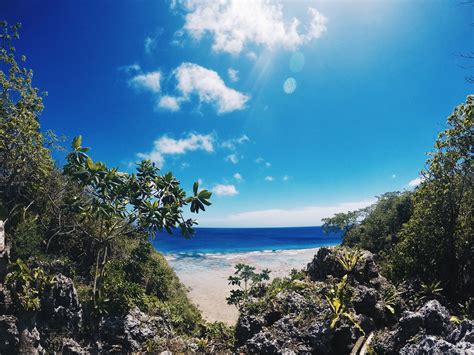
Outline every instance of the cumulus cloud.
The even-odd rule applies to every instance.
[[[244,180],[243,179],[242,175],[239,173],[235,173],[233,176],[235,180],[240,181]]]
[[[226,86],[224,82],[220,77],[217,72],[205,68],[196,64],[190,63],[182,63],[175,71],[175,75],[177,82],[177,88],[182,94],[185,99],[192,95],[197,95],[200,102],[211,104],[217,108],[217,113],[225,113],[243,109],[249,97],[237,91]]]
[[[238,76],[238,70],[232,69],[234,68],[230,68],[228,69],[228,73],[229,79],[233,82],[234,82],[238,81],[239,77]]]
[[[213,40],[213,51],[235,54],[241,53],[247,45],[251,44],[271,49],[278,47],[293,50],[321,36],[326,30],[327,19],[314,8],[308,7],[307,12],[308,19],[304,23],[299,19],[294,17],[286,22],[284,18],[282,3],[262,0],[248,1],[237,0],[204,2],[197,0],[189,0],[184,2],[183,7],[186,13],[185,22],[183,29],[192,37],[199,41],[204,35],[209,34]]]
[[[130,79],[129,84],[135,87],[145,89],[150,91],[154,93],[159,93],[161,90],[161,75],[162,75],[160,71],[155,71],[143,74],[139,74]]]
[[[421,184],[424,180],[424,178],[420,176],[408,182],[408,186],[413,188],[416,187]]]
[[[214,139],[212,135],[203,135],[195,133],[189,133],[186,138],[179,139],[175,139],[165,135],[154,141],[153,148],[149,153],[138,153],[137,156],[141,159],[148,159],[154,162],[159,166],[163,166],[166,155],[182,155],[189,151],[195,151],[200,150],[208,152],[214,152]]]
[[[141,73],[134,76],[129,80],[129,84],[134,87],[147,90],[156,95],[157,105],[160,108],[171,111],[178,111],[182,103],[189,101],[195,96],[200,103],[210,104],[216,108],[218,113],[221,114],[244,109],[250,97],[242,93],[227,86],[217,72],[192,63],[183,63],[173,71],[171,75],[176,81],[176,86],[173,94],[163,93],[161,85],[162,75],[161,71],[154,71],[146,73]],[[131,68],[126,71],[134,70],[141,71],[138,65],[137,68]]]
[[[211,218],[204,216],[200,218],[200,226],[231,227],[280,227],[303,226],[317,226],[322,224],[322,218],[331,217],[336,213],[352,211],[369,206],[375,202],[375,199],[355,202],[347,202],[330,205],[316,205],[308,206],[297,209],[272,209],[248,211],[229,215],[217,218]]]
[[[274,180],[275,179],[271,176],[267,176],[263,179],[266,181],[269,181],[270,182]]]
[[[238,192],[235,186],[236,185],[231,185],[217,184],[212,188],[212,192],[218,196],[234,196],[238,194]]]
[[[180,108],[180,98],[172,96],[165,95],[160,98],[158,103],[158,107],[174,112],[179,110]]]

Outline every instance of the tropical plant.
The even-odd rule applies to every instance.
[[[347,274],[330,290],[326,296],[326,300],[331,310],[330,328],[334,329],[339,321],[343,318],[345,318],[351,322],[361,333],[365,335],[364,331],[355,319],[354,313],[350,311],[350,304],[352,297],[352,292],[348,284],[348,276]]]
[[[357,249],[346,249],[344,250],[340,250],[340,251],[336,257],[336,259],[338,262],[343,268],[346,273],[352,273],[356,266],[362,256],[362,253]]]
[[[198,191],[199,186],[197,182],[193,184],[193,196],[187,197],[179,182],[170,172],[161,176],[157,167],[150,161],[146,160],[139,163],[136,174],[129,174],[120,172],[115,168],[107,168],[103,162],[95,162],[86,154],[90,149],[82,146],[82,136],[77,136],[72,143],[72,151],[67,157],[67,163],[64,168],[64,173],[79,184],[84,190],[88,198],[84,200],[73,199],[70,204],[82,217],[85,224],[91,224],[99,226],[93,233],[88,233],[91,239],[95,257],[93,297],[95,304],[97,296],[100,296],[100,282],[103,278],[112,241],[118,237],[127,235],[137,229],[146,233],[153,239],[157,231],[165,230],[169,233],[178,226],[185,237],[191,236],[194,232],[192,226],[197,222],[192,219],[184,219],[182,207],[191,204],[191,212],[197,213],[210,205],[211,192],[204,190]]]
[[[238,286],[238,289],[234,289],[230,291],[230,295],[227,299],[228,304],[235,305],[238,309],[242,309],[248,302],[250,297],[259,295],[262,293],[264,286],[264,282],[269,280],[270,270],[266,269],[262,270],[261,273],[255,272],[256,268],[252,266],[241,263],[235,265],[234,275],[228,277],[229,285]]]
[[[439,282],[421,282],[421,286],[420,284],[421,289],[419,293],[418,297],[420,301],[423,301],[427,299],[431,299],[435,298],[440,297],[443,290],[441,286],[441,282],[437,281]]]
[[[10,270],[5,279],[5,284],[12,293],[14,299],[19,307],[26,311],[37,311],[41,309],[40,299],[41,295],[46,288],[52,284],[52,280],[41,267],[33,268],[28,267],[21,259],[17,259],[14,263],[9,266]]]

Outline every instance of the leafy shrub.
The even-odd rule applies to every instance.
[[[30,258],[35,258],[42,254],[41,251],[41,244],[43,239],[38,229],[36,219],[32,218],[28,218],[17,225],[13,234],[12,243],[11,255],[13,260],[20,259],[26,260]]]
[[[230,291],[230,295],[227,299],[228,304],[234,305],[239,309],[243,308],[249,301],[250,297],[262,295],[265,291],[265,281],[269,281],[269,275],[270,271],[266,268],[259,273],[255,272],[256,268],[239,262],[235,267],[234,275],[228,277],[229,284],[235,286],[239,287]]]
[[[52,284],[52,279],[46,274],[42,268],[31,268],[18,258],[16,262],[10,265],[10,272],[6,275],[5,282],[6,285],[11,292],[15,303],[17,307],[26,311],[36,311],[40,310],[41,306],[40,302],[42,294],[46,288]]]

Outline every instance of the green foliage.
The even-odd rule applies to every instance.
[[[17,225],[13,233],[12,244],[11,256],[13,260],[20,259],[26,260],[30,258],[34,258],[41,255],[42,243],[43,239],[38,229],[37,222],[35,218],[29,218],[24,220]]]
[[[427,168],[422,173],[425,181],[415,190],[413,215],[400,232],[400,242],[396,246],[391,260],[393,267],[392,276],[398,280],[409,279],[417,279],[426,283],[440,282],[445,286],[444,293],[452,299],[461,299],[472,294],[474,287],[473,253],[474,249],[474,224],[472,219],[474,207],[474,165],[473,161],[474,149],[474,96],[468,96],[466,103],[458,106],[448,118],[448,128],[440,133],[435,143],[435,148],[427,162]]]
[[[362,255],[362,254],[358,249],[354,249],[352,250],[341,250],[341,251],[336,257],[336,259],[343,268],[347,274],[352,273],[360,259]]]
[[[443,290],[441,286],[441,282],[437,281],[439,282],[427,282],[429,283],[422,282],[421,285],[421,289],[418,296],[421,302],[422,301],[432,299],[440,297]]]
[[[32,207],[38,210],[40,206],[32,205],[36,195],[42,192],[44,183],[53,169],[53,162],[48,149],[43,146],[43,137],[40,131],[38,117],[43,108],[42,99],[38,93],[38,89],[32,86],[33,72],[20,66],[16,59],[16,52],[12,42],[19,38],[18,31],[20,24],[10,26],[3,21],[0,25],[0,145],[0,199],[4,208],[4,215],[0,215],[0,219],[8,219],[8,226],[14,227],[13,218],[23,207]]]
[[[365,335],[365,332],[357,322],[354,315],[350,310],[350,305],[352,298],[352,291],[348,284],[348,275],[345,275],[336,286],[329,290],[328,295],[326,295],[326,300],[331,310],[330,328],[334,329],[339,321],[343,318],[345,318],[351,322],[361,333]]]
[[[324,223],[323,227],[326,232],[342,230],[343,234],[343,245],[350,246],[356,246],[384,256],[386,251],[391,249],[398,241],[398,236],[402,227],[409,219],[412,213],[412,192],[391,192],[381,195],[375,204],[366,208],[346,213],[338,213],[333,217],[323,219]]]
[[[228,304],[235,305],[238,309],[242,309],[248,302],[250,298],[261,294],[264,292],[265,282],[269,280],[270,271],[266,268],[259,273],[255,272],[256,268],[245,264],[240,263],[236,265],[234,275],[228,277],[229,285],[238,286],[238,289],[234,289],[230,291],[230,295],[227,299]]]
[[[393,315],[395,315],[396,311],[396,307],[399,302],[399,299],[402,294],[401,292],[397,290],[397,288],[393,286],[383,290],[382,292],[383,298],[383,302],[386,309]]]
[[[15,263],[11,264],[9,273],[5,276],[5,284],[11,292],[16,305],[21,309],[25,311],[38,311],[41,306],[40,301],[41,295],[45,288],[52,284],[51,278],[40,268],[31,268],[19,259],[17,259]]]
[[[204,205],[210,206],[209,200],[211,193],[206,190],[198,191],[198,182],[193,185],[193,196],[187,197],[178,180],[170,173],[159,175],[159,169],[151,162],[146,160],[139,163],[136,174],[129,174],[120,172],[115,168],[107,168],[103,162],[95,162],[86,154],[90,148],[82,147],[82,136],[77,136],[72,143],[72,151],[67,157],[67,163],[64,168],[65,174],[78,183],[87,193],[88,198],[84,200],[73,199],[70,204],[71,208],[76,209],[86,223],[98,224],[99,228],[91,235],[91,244],[96,260],[95,264],[93,297],[95,303],[98,291],[103,285],[104,271],[112,241],[132,232],[136,229],[146,233],[153,238],[157,231],[167,230],[171,234],[173,228],[179,227],[185,237],[189,237],[193,232],[192,226],[197,222],[192,219],[185,219],[183,215],[182,206],[191,203],[191,211],[196,213],[200,210],[205,210]]]

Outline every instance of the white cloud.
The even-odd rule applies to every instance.
[[[196,64],[190,63],[182,63],[175,71],[175,76],[178,83],[177,88],[182,94],[184,98],[189,99],[189,95],[197,95],[200,102],[212,104],[216,106],[218,113],[225,113],[243,109],[249,97],[237,91],[226,86],[224,82],[220,77],[217,72],[205,68]]]
[[[242,136],[224,141],[221,145],[224,148],[235,150],[236,149],[236,145],[240,145],[245,143],[246,142],[250,141],[249,137],[245,134],[242,135]]]
[[[284,181],[288,181],[289,180],[289,176],[288,175],[284,175],[286,176],[283,176],[282,180]]]
[[[231,154],[227,156],[225,160],[228,161],[229,161],[234,164],[237,164],[239,160],[238,156],[235,154]]]
[[[184,3],[184,8],[187,13],[185,17],[185,23],[183,29],[189,33],[193,38],[200,40],[205,34],[210,34],[213,40],[213,50],[217,52],[225,52],[238,55],[247,45],[252,44],[271,49],[278,47],[293,50],[321,36],[326,30],[327,19],[314,8],[308,7],[308,14],[309,20],[304,23],[302,27],[299,19],[295,18],[285,21],[283,11],[283,6],[278,2],[273,2],[262,0],[246,1],[238,0],[205,2],[197,0],[189,0]]]
[[[212,192],[218,196],[234,196],[238,194],[238,192],[234,185],[228,185],[218,184],[213,187]]]
[[[178,111],[180,108],[180,98],[172,96],[165,95],[160,98],[158,105],[161,108],[166,109],[173,112]]]
[[[331,217],[336,213],[351,211],[366,207],[376,202],[375,199],[355,202],[348,202],[331,205],[315,205],[303,207],[296,209],[275,209],[250,211],[233,214],[222,217],[214,218],[204,216],[200,218],[200,225],[209,227],[213,226],[218,227],[280,227],[303,226],[317,226],[322,224],[322,218]]]
[[[424,180],[424,178],[420,176],[408,182],[408,186],[411,187],[416,187],[421,184]]]
[[[397,178],[397,175],[396,174],[392,174],[391,177],[393,179]]]
[[[225,85],[218,73],[193,63],[183,63],[174,70],[172,74],[176,80],[176,85],[175,94],[172,95],[164,93],[161,97],[161,87],[162,73],[158,71],[137,74],[129,80],[129,85],[150,91],[155,94],[158,102],[158,107],[172,111],[178,111],[182,103],[186,101],[190,101],[193,96],[198,98],[200,103],[210,104],[216,107],[218,113],[221,114],[244,109],[250,97]],[[141,71],[140,67],[133,65],[120,69],[128,73],[132,71]]]
[[[274,180],[275,179],[271,176],[267,176],[263,179],[266,181],[270,181],[270,182]]]
[[[145,74],[140,74],[135,76],[129,81],[130,85],[134,86],[138,88],[146,89],[154,93],[159,93],[161,90],[161,72],[157,71],[153,71]]]
[[[164,159],[165,155],[182,155],[189,151],[193,151],[200,150],[208,152],[214,152],[214,144],[213,146],[214,138],[210,135],[203,135],[195,133],[189,133],[187,137],[182,139],[178,139],[171,138],[166,135],[163,136],[154,141],[154,145],[153,150],[147,153],[138,153],[137,156],[141,159],[148,159],[154,161],[158,166],[162,166],[164,163]]]
[[[238,70],[232,69],[234,68],[230,68],[228,69],[228,73],[229,79],[233,82],[237,82],[239,79],[238,72],[239,74]]]
[[[243,179],[242,175],[239,173],[235,173],[233,176],[235,180],[240,181],[244,180]]]

